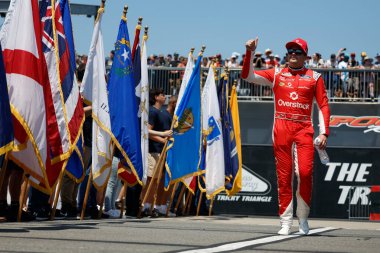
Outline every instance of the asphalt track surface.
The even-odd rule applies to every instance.
[[[0,223],[0,252],[111,252],[198,252],[202,253],[213,252],[356,252],[380,252],[380,222],[311,219],[309,223],[311,228],[309,236],[302,236],[298,234],[298,224],[295,220],[291,236],[280,236],[276,234],[279,228],[279,222],[277,217],[240,217],[224,216],[198,217],[194,217],[128,219],[78,220],[67,220],[21,223]]]

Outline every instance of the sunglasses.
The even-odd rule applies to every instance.
[[[302,55],[305,53],[300,49],[288,49],[288,51],[287,51],[289,55],[293,54],[293,53],[297,55]]]

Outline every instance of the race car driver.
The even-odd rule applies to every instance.
[[[246,54],[242,71],[242,78],[248,82],[271,87],[273,91],[275,106],[273,132],[273,142],[278,184],[279,204],[279,212],[281,228],[277,234],[284,235],[290,234],[293,221],[293,174],[296,174],[298,183],[296,192],[297,204],[296,214],[299,220],[299,232],[304,235],[308,235],[309,227],[307,219],[310,211],[314,152],[313,141],[314,131],[311,117],[314,97],[319,110],[319,138],[321,142],[318,148],[325,149],[329,132],[329,124],[330,112],[324,82],[320,74],[304,67],[308,52],[308,46],[306,41],[300,38],[295,39],[286,44],[288,55],[288,67],[282,68],[277,67],[270,69],[257,71],[253,69],[253,58],[258,42],[258,38],[246,41]]]

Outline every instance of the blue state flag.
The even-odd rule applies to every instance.
[[[129,37],[126,20],[121,19],[119,30],[115,47],[115,54],[114,59],[110,73],[110,77],[108,85],[108,91],[109,111],[111,123],[111,136],[114,143],[120,152],[119,159],[129,168],[130,168],[140,184],[142,184],[141,180],[143,175],[140,132],[138,116],[137,103],[135,93],[135,85],[132,61]]]
[[[0,156],[11,150],[13,146],[13,138],[14,140],[13,127],[11,113],[9,99],[4,62],[3,59],[1,45],[0,46],[0,123],[1,121],[0,128]]]
[[[218,98],[220,107],[220,111],[222,123],[222,128],[224,144],[224,149],[225,171],[225,175],[227,183],[225,185],[226,190],[231,190],[234,184],[234,182],[239,170],[239,162],[233,123],[232,119],[231,110],[228,100],[228,78],[225,76],[220,79],[218,87]]]
[[[200,64],[202,60],[202,56],[199,56],[187,86],[181,100],[173,118],[174,126],[173,131],[173,135],[168,144],[167,153],[166,164],[165,187],[168,188],[169,184],[179,181],[183,178],[199,174],[198,169],[200,164],[201,154],[201,140],[202,136],[201,129],[201,103]]]

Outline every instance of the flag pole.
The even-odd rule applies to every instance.
[[[202,45],[201,50],[199,54],[201,56],[203,56],[204,50],[205,52],[206,46],[204,45]]]
[[[212,211],[215,198],[215,196],[213,196],[210,203],[209,212],[209,216],[212,216]]]
[[[26,176],[28,180],[25,181],[23,185],[22,183],[22,191],[25,187],[25,192],[28,193],[30,188],[29,179],[29,174],[24,175]],[[26,196],[24,199],[24,202],[19,204],[23,206],[24,209],[24,207],[27,208],[26,203],[28,198]]]
[[[204,85],[203,80],[203,76],[202,67],[200,70],[201,74],[200,72],[200,89],[202,95],[203,85]],[[204,50],[205,52],[206,46],[204,45],[202,45],[201,50],[202,51],[198,54],[201,56],[203,56]],[[202,113],[201,114],[201,119],[202,117]],[[202,108],[201,111],[202,112]]]
[[[203,193],[201,190],[199,199],[198,203],[196,216],[199,216],[200,208],[202,200],[203,194]]]
[[[226,101],[228,107],[229,105],[228,101],[229,91],[229,80],[230,70],[227,65],[226,67],[225,65],[224,69],[225,73],[225,80],[227,80],[226,85],[226,91],[227,103]]]
[[[84,214],[86,209],[88,198],[90,188],[92,179],[92,168],[91,168],[89,173],[86,189],[85,196],[83,202],[81,213],[81,215],[80,219],[83,220],[84,218]]]
[[[190,49],[191,60],[194,62],[194,54],[195,48],[194,47]]]
[[[193,198],[193,194],[190,194],[190,197],[188,205],[186,208],[186,210],[185,215],[189,215],[191,207],[192,200]]]
[[[167,217],[168,215],[173,202],[175,193],[178,183],[176,182],[173,187],[171,196],[168,207],[167,206],[166,215]]]
[[[26,176],[25,171],[23,174],[23,181],[22,186],[26,181],[26,187],[23,187],[22,190],[21,195],[19,201],[20,205],[19,203],[19,208],[18,212],[17,221],[20,222],[21,220],[22,213],[23,209],[23,205],[25,198],[27,194],[26,193],[27,185],[29,180],[28,179]]]
[[[7,167],[9,156],[9,152],[6,152],[5,155],[3,163],[1,168],[0,175],[0,189],[1,189],[3,184],[6,173]]]
[[[200,196],[198,204],[196,216],[200,215],[199,214],[200,206],[202,199],[203,193],[204,192],[200,191]],[[206,46],[204,44],[201,49],[201,52],[199,53],[200,57],[201,55],[202,57],[205,50]],[[202,78],[201,78],[200,77],[201,87],[201,91],[202,89]],[[201,120],[202,118],[202,108],[201,110]],[[202,74],[201,76],[202,77]]]
[[[136,25],[135,32],[135,36],[133,45],[131,55],[132,53],[132,61],[134,61],[135,57],[136,49],[139,42],[141,27],[143,18],[141,17],[139,17],[138,20],[138,24]]]
[[[64,170],[62,170],[59,177],[58,184],[55,189],[56,189],[55,192],[51,193],[54,195],[54,200],[52,209],[50,217],[50,220],[54,220],[56,210],[57,206],[57,203],[59,198],[59,194],[61,190],[62,186],[62,182],[64,173]]]
[[[177,213],[178,208],[182,200],[184,193],[184,192],[186,188],[187,187],[183,184],[179,195],[178,198],[177,202],[174,209],[174,213]]]
[[[148,39],[148,31],[149,27],[147,26],[144,27],[144,32],[143,39],[144,43],[142,45],[142,49],[145,45],[145,43]]]
[[[124,210],[124,208],[126,204],[126,199],[127,189],[128,187],[127,182],[124,182],[125,185],[124,186],[121,190],[122,190],[121,201],[120,214],[119,218],[122,218]]]
[[[185,204],[183,210],[182,209],[182,213],[184,216],[187,209],[190,204],[190,198],[192,194],[189,190],[186,197],[186,199]]]
[[[98,21],[100,14],[99,16],[100,13],[99,12],[104,12],[105,4],[106,0],[101,0],[101,4],[99,10],[98,8],[98,12],[96,18],[95,23]]]

